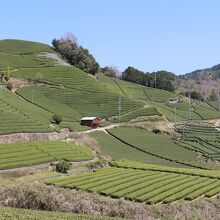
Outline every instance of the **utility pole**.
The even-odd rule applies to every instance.
[[[121,97],[119,97],[118,106],[118,123],[120,123],[120,119],[121,107]]]
[[[155,73],[155,90],[156,88],[156,83],[157,79],[156,72]]]

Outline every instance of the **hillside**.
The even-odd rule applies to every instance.
[[[104,120],[108,120],[113,121],[117,120],[118,112],[119,98],[121,98],[121,120],[126,122],[139,117],[140,118],[162,114],[170,121],[174,121],[174,108],[176,108],[176,121],[189,120],[189,109],[187,104],[175,105],[167,105],[166,103],[169,98],[181,97],[181,96],[167,91],[151,88],[115,78],[105,76],[101,73],[94,77],[73,66],[68,65],[60,59],[50,47],[44,44],[26,41],[12,40],[4,40],[0,42],[1,57],[3,57],[1,67],[9,66],[11,70],[11,75],[16,79],[21,79],[26,82],[25,85],[18,86],[14,89],[15,95],[7,91],[3,92],[2,101],[13,108],[19,103],[20,107],[19,112],[27,112],[25,108],[38,110],[44,114],[43,118],[45,118],[41,128],[36,127],[31,131],[47,131],[49,127],[49,122],[54,114],[62,116],[63,120],[60,126],[62,128],[67,127],[72,130],[84,130],[84,128],[79,126],[78,122],[81,117],[94,115]],[[192,119],[201,120],[218,118],[220,115],[215,109],[207,105],[194,102],[192,110]],[[27,131],[25,124],[19,129],[13,128],[13,132]],[[8,128],[0,131],[2,133],[10,133],[10,124],[8,124]],[[9,94],[12,98],[17,100],[10,104]],[[27,102],[26,106],[21,105],[22,102]],[[6,114],[9,108],[3,110]],[[13,85],[13,77],[11,80]],[[34,111],[31,110],[29,114]]]
[[[184,77],[184,78],[188,78],[196,80],[216,80],[220,78],[220,64],[214,66],[213,67],[204,69],[196,70],[190,73],[185,74]]]
[[[215,98],[214,96],[215,102],[218,98],[218,93],[220,89],[220,66],[219,64],[209,68],[196,70],[192,72],[184,74],[185,75],[179,76],[177,80],[176,78],[175,87],[177,92],[180,93],[185,93],[190,90],[191,91],[195,91],[201,94],[201,98],[199,99],[203,98],[205,100],[209,100],[210,102],[210,97],[214,90]]]
[[[220,191],[220,140],[219,123],[220,113],[216,102],[201,102],[194,99],[190,100],[184,96],[174,92],[138,84],[115,77],[106,76],[103,72],[90,74],[68,63],[48,45],[35,42],[16,40],[1,40],[0,45],[0,68],[1,76],[0,99],[0,162],[0,218],[14,218],[49,219],[61,218],[70,219],[109,219],[113,217],[127,219],[145,219],[151,215],[153,219],[164,218],[175,219],[175,211],[171,210],[169,216],[164,215],[163,209],[176,208],[181,209],[183,202],[191,201],[198,202],[199,206],[204,203],[217,205]],[[81,118],[92,116],[100,119],[100,128],[83,126],[79,123]],[[195,208],[193,216],[197,216],[198,208],[190,203],[183,205]],[[3,206],[11,206],[17,208],[37,209],[36,211],[7,208]],[[172,98],[178,99],[179,103],[171,103],[167,101]],[[187,86],[182,76],[179,86]],[[166,74],[163,70],[160,74],[165,78]],[[39,210],[52,211],[58,212],[43,212]]]

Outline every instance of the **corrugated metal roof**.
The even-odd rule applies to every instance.
[[[93,120],[97,118],[98,117],[85,117],[81,118],[81,120]]]

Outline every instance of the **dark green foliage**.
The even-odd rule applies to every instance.
[[[62,160],[64,161],[60,161],[60,162],[56,164],[56,171],[62,173],[67,173],[71,166],[71,165],[68,161]]]
[[[111,77],[116,77],[117,71],[115,68],[108,66],[105,67],[100,69],[101,72],[105,75]]]
[[[52,119],[52,123],[53,122],[56,124],[60,124],[62,121],[62,117],[59,115],[54,115]]]
[[[169,91],[174,91],[173,81],[175,80],[176,76],[172,73],[165,71],[160,71],[149,73],[144,73],[144,72],[134,68],[135,67],[128,67],[122,74],[122,79],[125,80],[132,82],[150,87],[154,87],[162,89]]]
[[[187,91],[185,94],[188,98],[190,93],[190,97],[193,99],[197,100],[204,101],[203,97],[202,97],[201,93],[200,93],[196,91],[191,91],[193,92]]]
[[[75,41],[69,38],[63,38],[61,39],[54,39],[52,42],[54,49],[56,52],[60,53],[63,58],[67,60],[70,64],[75,66],[79,68],[88,73],[93,74],[93,75],[99,71],[99,65],[96,61],[94,57],[89,53],[88,49],[83,48],[83,47],[78,45]]]
[[[150,78],[143,72],[138,70],[133,67],[131,67],[129,66],[122,74],[122,79],[125,80],[139,84],[149,86],[151,86]]]

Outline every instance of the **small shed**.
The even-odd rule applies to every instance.
[[[80,124],[82,125],[89,126],[94,128],[95,127],[99,127],[100,123],[100,119],[97,117],[83,117],[82,119],[81,117]]]
[[[167,103],[171,104],[175,104],[179,102],[179,99],[177,98],[169,98],[167,101]]]

